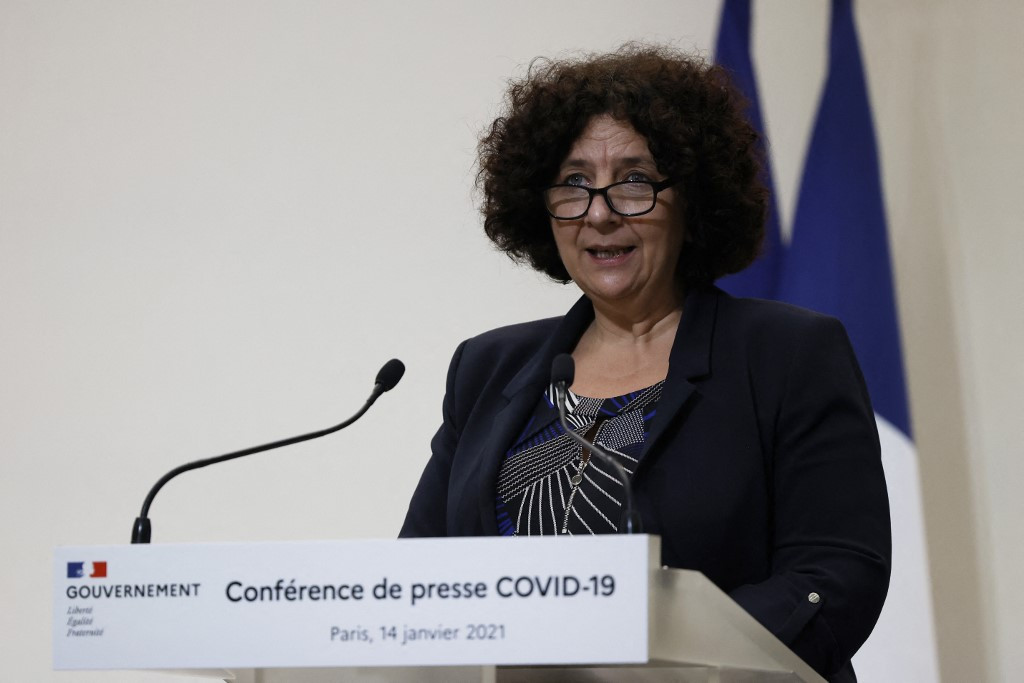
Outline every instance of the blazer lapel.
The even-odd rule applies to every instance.
[[[508,384],[501,396],[507,403],[495,415],[490,437],[486,440],[475,461],[481,463],[478,494],[481,525],[485,534],[494,535],[498,534],[495,506],[495,494],[499,468],[505,454],[521,431],[549,383],[551,362],[558,354],[571,352],[582,334],[593,319],[593,306],[586,297],[581,297],[559,323],[552,334]]]
[[[651,452],[664,435],[669,426],[680,417],[680,412],[693,397],[696,388],[691,381],[710,374],[711,348],[720,291],[716,288],[693,290],[685,298],[683,312],[670,355],[669,369],[663,393],[658,402],[655,415],[645,442],[644,456]],[[638,471],[648,459],[642,456]]]
[[[550,366],[555,355],[571,352],[594,316],[592,303],[582,296],[561,321],[549,338],[506,386],[501,398],[506,404],[495,413],[491,435],[482,446],[475,461],[480,463],[478,483],[479,512],[483,534],[494,535],[498,534],[495,507],[495,493],[499,468],[505,454],[525,425],[550,380]],[[692,291],[685,299],[683,313],[672,348],[667,379],[644,449],[645,457],[656,445],[697,390],[692,381],[710,373],[711,347],[720,292],[715,288]],[[638,472],[648,459],[642,456]]]

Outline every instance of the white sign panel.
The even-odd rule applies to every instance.
[[[617,536],[588,537],[418,539],[414,540],[64,547],[55,550],[53,649],[56,669],[230,668],[435,665],[633,663],[647,662],[649,573],[659,554],[655,536]]]

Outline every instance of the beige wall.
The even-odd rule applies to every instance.
[[[447,359],[458,340],[490,326],[562,312],[574,294],[506,263],[481,238],[470,192],[475,134],[494,113],[505,79],[536,55],[605,48],[634,37],[709,50],[717,21],[717,2],[479,3],[19,2],[0,0],[0,417],[2,543],[9,557],[0,570],[5,673],[12,680],[142,680],[138,675],[49,673],[50,549],[57,544],[123,543],[146,490],[161,473],[178,463],[332,424],[363,401],[379,362],[398,355],[410,366],[406,380],[359,425],[329,439],[186,476],[165,488],[152,508],[155,541],[386,537],[395,534],[436,424]],[[1016,395],[1024,384],[1024,320],[1015,294],[1024,289],[1014,229],[1022,199],[1024,9],[1016,2],[893,2],[861,1],[857,10],[879,134],[927,520],[943,680],[1009,680],[1024,667],[1017,578],[1024,548],[1015,524],[1024,514],[1013,484],[1024,481]],[[816,0],[758,3],[756,47],[783,206],[787,218],[823,70],[827,10]]]
[[[1024,564],[1024,539],[1017,526],[1024,515],[1024,505],[1013,483],[1024,481],[1024,430],[1014,405],[1024,381],[1024,362],[1019,352],[1024,335],[1024,317],[1018,294],[1024,287],[1021,259],[1019,208],[1024,186],[1018,163],[1024,150],[1024,125],[1020,116],[1024,102],[1024,48],[1019,40],[1024,24],[1024,4],[994,1],[975,3],[948,2],[876,3],[876,15],[863,8],[860,15],[881,141],[917,441],[919,447],[942,672],[945,680],[1014,680],[1024,668],[1019,619],[1024,605],[1017,583]]]

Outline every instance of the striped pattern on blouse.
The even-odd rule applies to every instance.
[[[506,454],[499,471],[496,495],[496,517],[501,535],[595,534],[616,532],[620,523],[622,486],[609,467],[595,455],[583,464],[582,450],[562,429],[553,397],[553,387],[548,387],[522,433]],[[579,396],[569,391],[567,398],[567,422],[581,437],[596,428],[590,438],[609,450],[630,475],[635,471],[664,384],[663,380],[650,387],[616,397],[600,399]],[[578,474],[579,485],[574,485],[573,477]]]

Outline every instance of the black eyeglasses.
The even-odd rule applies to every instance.
[[[655,209],[658,193],[681,181],[674,179],[667,179],[660,181],[624,181],[611,184],[602,188],[592,188],[580,185],[568,184],[558,184],[550,186],[542,191],[547,211],[554,219],[569,220],[581,218],[587,214],[595,195],[602,196],[611,210],[617,214],[628,217],[643,215]]]

